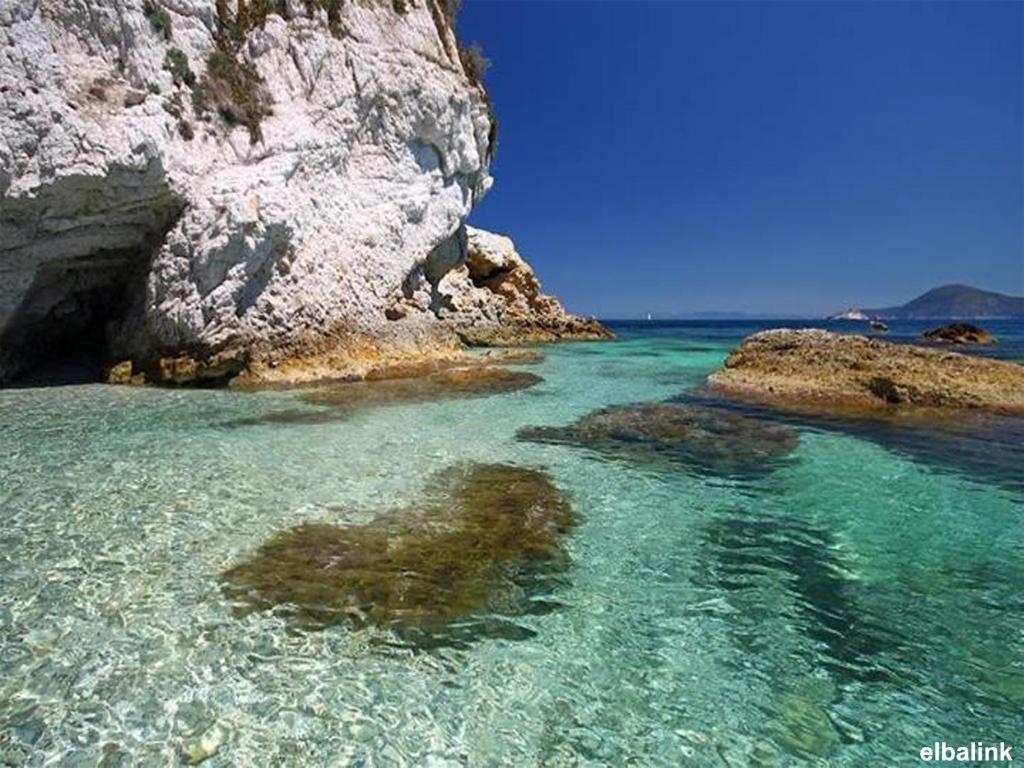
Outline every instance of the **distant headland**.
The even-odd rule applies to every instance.
[[[1024,297],[1011,296],[959,284],[951,284],[935,288],[900,306],[870,309],[851,308],[832,316],[828,319],[863,319],[871,317],[889,319],[970,318],[1024,318]]]

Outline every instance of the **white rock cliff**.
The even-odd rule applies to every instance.
[[[462,341],[473,341],[469,314],[456,312],[458,279],[448,275],[454,269],[467,273],[465,218],[491,184],[488,168],[495,132],[486,94],[456,37],[446,0],[0,0],[0,381],[47,357],[89,349],[106,362],[128,360],[151,379],[179,381],[237,376],[260,382],[358,374],[377,364],[419,356],[457,355]],[[460,286],[463,302],[476,285]]]

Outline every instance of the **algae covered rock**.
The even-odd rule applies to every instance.
[[[700,472],[723,475],[747,475],[769,472],[773,462],[790,454],[798,444],[798,434],[791,429],[721,409],[683,403],[667,402],[611,406],[591,413],[564,427],[527,427],[516,433],[520,440],[588,448],[606,456],[638,463],[668,463],[682,465]]]
[[[385,626],[419,641],[445,638],[447,629],[456,621],[471,635],[485,630],[494,614],[512,615],[543,610],[552,604],[542,598],[549,577],[568,565],[563,539],[577,520],[568,501],[542,471],[501,464],[455,465],[434,477],[419,507],[393,510],[364,525],[345,526],[312,521],[273,535],[248,559],[223,572],[223,592],[236,603],[241,613],[278,607],[302,627],[317,629],[333,624]],[[466,620],[476,617],[476,627]]]
[[[306,402],[317,405],[326,405],[349,410],[368,407],[415,402],[423,402],[506,393],[528,388],[541,382],[543,378],[530,372],[488,367],[478,368],[463,368],[444,370],[422,377],[415,376],[378,381],[349,382],[311,392],[303,398]]]
[[[543,381],[541,377],[529,372],[488,367],[441,370],[428,375],[382,380],[371,380],[342,383],[303,394],[301,400],[311,405],[322,406],[316,409],[292,409],[269,412],[258,416],[233,419],[223,426],[240,427],[268,424],[315,424],[335,421],[346,418],[356,411],[401,404],[433,402],[509,393],[531,387]]]

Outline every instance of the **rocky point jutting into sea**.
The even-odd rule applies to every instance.
[[[1024,414],[1024,365],[904,344],[895,344],[856,335],[844,335],[821,330],[775,329],[749,335],[728,357],[723,368],[708,378],[712,390],[781,407],[840,414],[920,414],[922,409],[948,411],[963,409],[1018,415]]]
[[[238,379],[258,384],[356,376],[396,363],[458,357],[466,344],[510,344],[567,337],[602,338],[610,334],[598,323],[569,316],[555,299],[540,294],[536,277],[508,239],[465,227],[466,216],[493,182],[488,171],[497,129],[476,56],[457,41],[450,0],[347,2],[332,0],[128,2],[13,0],[0,6],[0,325],[0,382],[69,354],[113,368],[115,379],[177,382]]]

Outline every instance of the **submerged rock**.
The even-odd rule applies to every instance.
[[[295,408],[227,421],[223,426],[240,427],[264,424],[314,424],[335,421],[346,418],[354,411],[385,406],[487,396],[512,392],[532,387],[544,380],[531,372],[484,367],[438,370],[428,375],[379,380],[368,380],[338,384],[304,394],[301,399],[310,405],[325,406],[315,410]]]
[[[1024,415],[1024,366],[1011,363],[818,330],[778,329],[751,334],[726,360],[724,368],[708,378],[710,388],[728,395],[797,410],[856,414],[928,409],[978,409]]]
[[[384,625],[419,640],[442,637],[449,624],[476,616],[478,628],[487,629],[490,614],[522,614],[551,604],[530,599],[543,591],[545,576],[569,564],[562,540],[577,520],[571,506],[543,472],[501,464],[456,465],[434,477],[422,504],[415,509],[390,511],[366,525],[342,526],[326,523],[307,523],[272,536],[247,560],[223,572],[224,593],[237,602],[242,613],[280,607],[305,628],[318,628],[337,623]]]
[[[588,448],[613,458],[620,458],[639,463],[666,462],[681,464],[701,471],[724,475],[758,474],[770,471],[772,462],[790,454],[798,444],[798,434],[791,429],[720,409],[681,403],[642,403],[607,407],[587,415],[565,427],[527,427],[516,433],[519,439],[537,442],[570,445]]]
[[[774,703],[774,716],[769,722],[769,726],[777,743],[787,752],[798,757],[815,756],[822,757],[826,756],[840,745],[840,736],[822,703],[817,702],[810,698],[793,693],[787,693],[778,697]]]
[[[991,345],[997,343],[997,339],[980,327],[967,323],[952,323],[921,333],[924,339],[937,342],[957,344],[970,344]]]
[[[218,753],[226,740],[227,736],[226,730],[216,723],[198,737],[188,741],[182,746],[182,757],[184,762],[189,765],[199,765]]]
[[[451,369],[424,376],[375,381],[366,381],[347,383],[311,392],[302,398],[307,402],[317,405],[327,405],[348,410],[394,404],[462,398],[512,392],[531,387],[544,380],[531,372],[486,367]]]

